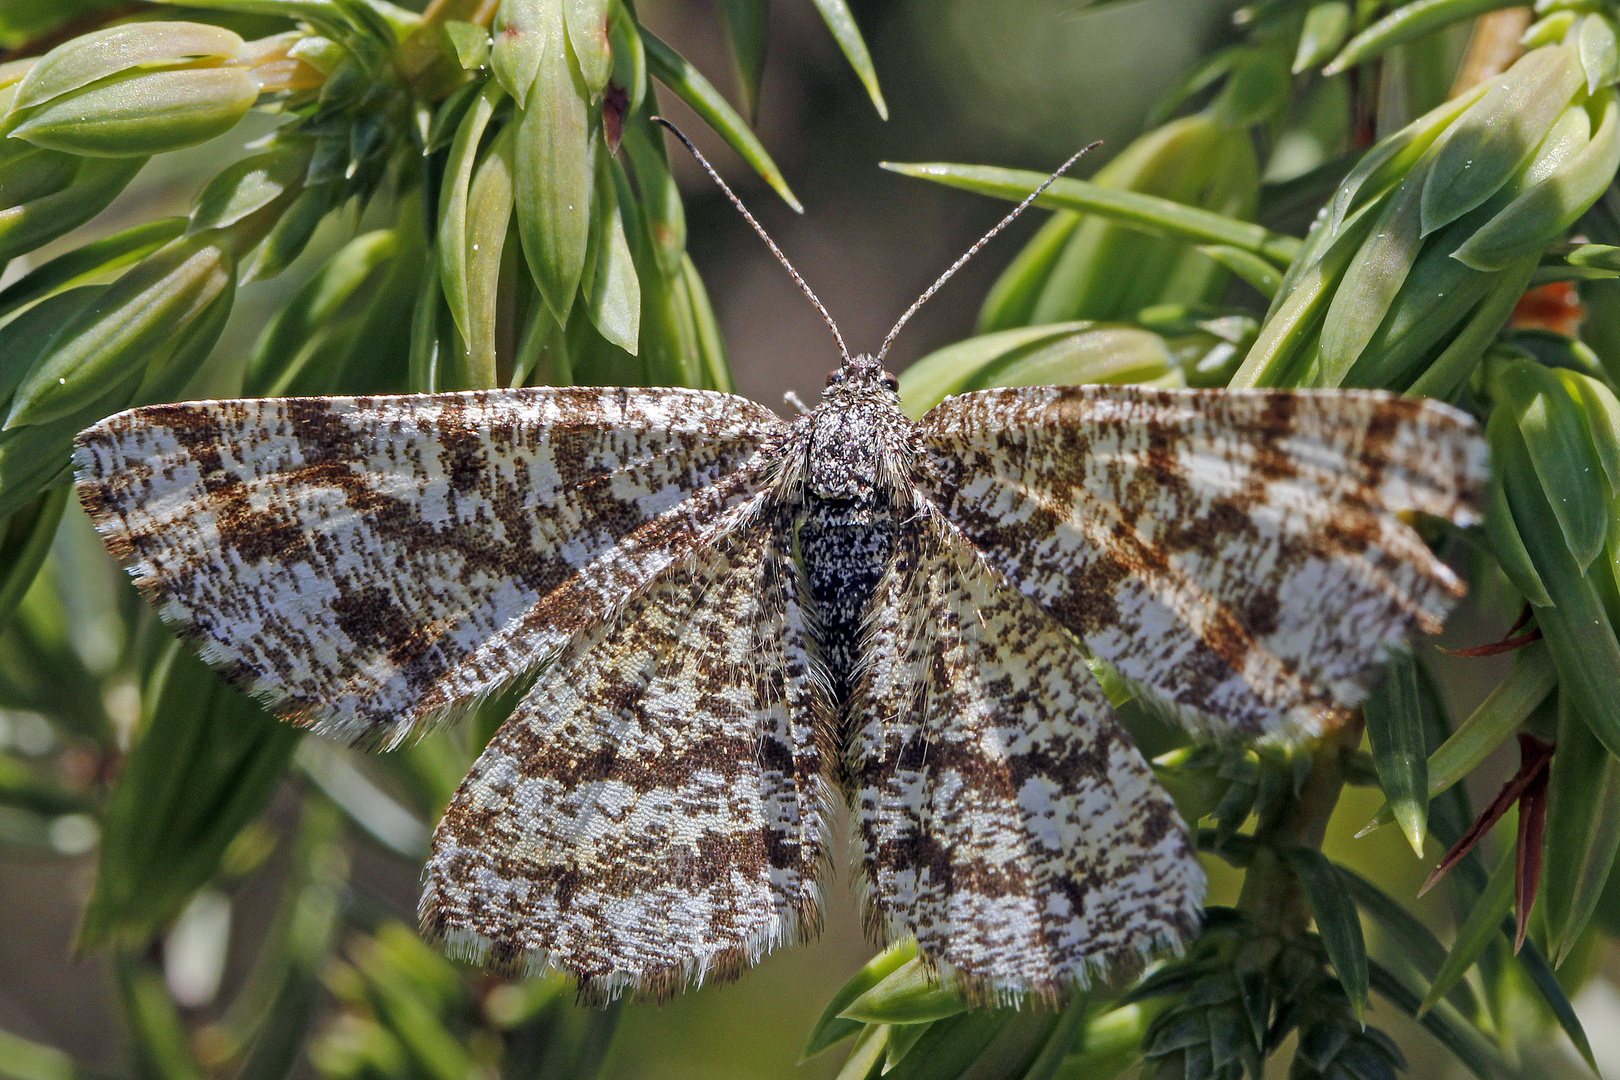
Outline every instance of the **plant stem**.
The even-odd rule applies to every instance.
[[[1341,727],[1320,737],[1309,748],[1314,764],[1298,793],[1282,800],[1274,812],[1258,824],[1254,836],[1258,846],[1246,873],[1237,906],[1248,918],[1254,938],[1270,947],[1304,940],[1312,915],[1298,880],[1285,863],[1282,853],[1297,846],[1319,849],[1345,783],[1343,755],[1354,752],[1360,742],[1365,722],[1359,709]]]

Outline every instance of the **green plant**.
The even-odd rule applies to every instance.
[[[1228,866],[1232,903],[1210,906],[1197,944],[1129,986],[1099,987],[1061,1012],[973,1009],[902,946],[873,958],[830,1003],[805,1053],[850,1046],[840,1077],[1222,1077],[1255,1076],[1293,1034],[1290,1076],[1381,1080],[1404,1068],[1404,1052],[1377,1026],[1385,1006],[1411,1015],[1474,1076],[1518,1076],[1537,1064],[1529,1036],[1555,1024],[1593,1061],[1569,998],[1620,921],[1612,873],[1620,832],[1620,368],[1620,52],[1611,0],[1543,2],[1511,67],[1454,83],[1462,26],[1500,33],[1497,0],[1417,0],[1407,6],[1263,0],[1237,12],[1240,41],[1205,57],[1168,93],[1146,133],[1088,181],[1060,179],[1039,201],[1054,212],[987,294],[976,335],[924,357],[900,377],[908,410],[982,386],[1102,381],[1201,386],[1379,387],[1454,400],[1484,421],[1497,465],[1485,524],[1462,532],[1420,521],[1429,542],[1456,555],[1481,606],[1521,620],[1501,647],[1512,663],[1485,701],[1457,725],[1426,655],[1400,654],[1353,723],[1303,747],[1194,745],[1148,698],[1099,673],[1210,858]],[[172,400],[231,368],[218,342],[238,291],[285,272],[348,207],[366,207],[367,227],[331,250],[261,331],[239,376],[244,394],[383,392],[583,382],[730,387],[730,375],[658,130],[655,80],[692,108],[792,205],[794,196],[748,125],[694,67],[642,27],[626,0],[437,0],[419,15],[379,0],[193,0],[181,20],[149,8],[0,67],[0,258],[37,252],[106,208],[148,158],[230,132],[250,107],[279,109],[288,122],[199,188],[190,213],[63,248],[0,291],[0,709],[50,753],[0,752],[0,834],[12,846],[69,854],[100,846],[79,948],[111,950],[141,1076],[284,1076],[314,1027],[308,1060],[326,1077],[588,1076],[600,1064],[618,1013],[577,1010],[557,980],[495,981],[456,968],[351,890],[345,834],[361,832],[402,860],[420,859],[430,822],[512,702],[505,699],[361,772],[344,752],[272,722],[173,641],[107,565],[68,507],[67,447],[78,428],[132,403]],[[153,959],[204,924],[210,896],[239,887],[284,841],[294,853],[277,915],[240,993],[218,1018],[189,1028]],[[1368,829],[1394,823],[1418,856],[1451,847],[1439,914],[1322,853],[1330,819],[1354,787],[1385,797]],[[759,100],[764,0],[720,4],[747,113]],[[1044,176],[978,165],[924,164],[891,169],[1003,199],[1022,199]],[[1526,747],[1520,772],[1478,822],[1460,783],[1505,742]],[[86,1074],[56,1051],[0,1032],[0,1075],[58,1080]],[[872,64],[842,0],[816,4],[881,113]],[[285,841],[262,813],[287,772],[298,776],[298,823]],[[1585,322],[1537,326],[1524,296],[1572,302],[1577,287]],[[24,5],[14,23],[25,37],[49,30],[50,18]]]

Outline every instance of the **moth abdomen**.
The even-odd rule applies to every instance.
[[[811,501],[798,529],[799,551],[816,619],[815,639],[830,682],[833,703],[840,708],[847,704],[858,675],[862,626],[876,588],[893,556],[899,521],[885,499],[867,504],[841,505]]]

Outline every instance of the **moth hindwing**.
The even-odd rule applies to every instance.
[[[915,934],[922,953],[981,999],[1065,995],[1183,941],[1195,926],[1204,884],[1184,825],[1089,674],[1088,652],[1167,702],[1196,732],[1218,736],[1315,733],[1358,702],[1378,661],[1412,629],[1435,630],[1462,586],[1398,515],[1411,510],[1463,523],[1476,520],[1485,475],[1483,442],[1461,412],[1377,392],[1179,391],[1107,386],[1018,388],[967,393],[910,422],[875,360],[847,361],[814,409],[790,423],[735,395],[675,389],[553,388],[385,398],[204,402],[131,410],[85,431],[77,453],[80,496],[109,546],[156,605],[226,676],[292,720],[345,740],[387,745],[529,673],[539,677],[457,791],[436,832],[422,899],[423,926],[456,952],[511,971],[563,968],[596,1000],[629,990],[657,995],[741,970],[770,948],[815,931],[834,789],[854,803],[870,929],[884,942]]]

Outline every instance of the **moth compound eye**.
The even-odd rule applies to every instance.
[[[897,377],[892,373],[885,371],[882,376],[882,384],[889,390],[898,394],[899,385]]]
[[[846,376],[842,366],[829,373],[826,381],[826,385],[830,386],[841,383],[845,380]]]

